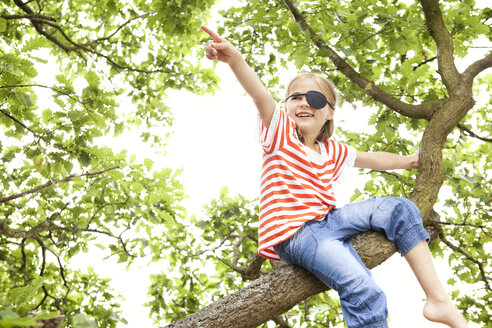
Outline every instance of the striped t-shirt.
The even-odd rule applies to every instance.
[[[259,254],[269,259],[281,260],[272,247],[294,235],[306,221],[317,219],[323,219],[330,210],[336,206],[336,202],[332,188],[332,181],[336,181],[341,175],[343,170],[348,167],[352,167],[355,159],[355,148],[329,139],[319,143],[321,154],[303,145],[299,140],[295,130],[295,123],[286,113],[277,106],[268,129],[260,119],[260,139],[263,149],[263,163],[261,181],[260,214],[259,229]]]

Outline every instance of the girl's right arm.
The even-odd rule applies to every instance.
[[[213,40],[207,42],[206,53],[206,57],[211,60],[218,60],[228,64],[246,92],[252,97],[264,124],[268,127],[272,118],[276,105],[275,101],[270,93],[264,86],[258,76],[246,62],[238,50],[233,45],[206,26],[201,26],[201,29],[207,33]]]

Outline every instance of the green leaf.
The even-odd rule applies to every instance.
[[[150,171],[152,167],[153,163],[153,161],[151,159],[147,158],[145,159],[144,160],[144,164],[148,172],[149,171]]]
[[[89,85],[89,86],[94,87],[98,87],[100,83],[100,79],[98,75],[95,72],[91,71],[87,71],[85,75],[85,78]]]
[[[3,328],[10,328],[29,327],[34,327],[39,326],[37,322],[34,319],[25,317],[26,318],[8,318],[0,319],[0,327]]]
[[[31,282],[28,286],[22,287],[12,288],[9,293],[10,296],[15,304],[20,305],[25,305],[30,302],[36,295],[46,279],[46,278],[42,277],[38,277]]]
[[[93,319],[87,317],[81,314],[76,314],[72,319],[72,327],[75,328],[97,328],[96,324]]]
[[[6,19],[2,18],[0,18],[0,33],[6,32],[5,31],[7,27],[7,23]]]

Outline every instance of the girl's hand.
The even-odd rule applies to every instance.
[[[240,52],[229,42],[225,39],[218,35],[217,33],[206,26],[202,25],[201,29],[209,35],[213,39],[207,42],[206,49],[206,57],[211,60],[218,60],[226,63],[231,64],[238,59],[242,58]]]
[[[406,156],[409,162],[409,167],[406,169],[419,169],[419,152],[416,153],[412,155]]]

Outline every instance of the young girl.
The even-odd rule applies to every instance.
[[[247,64],[236,48],[209,28],[202,26],[203,30],[213,39],[207,43],[206,58],[227,63],[245,90],[253,99],[261,119],[261,140],[264,153],[261,183],[259,236],[259,254],[267,258],[301,266],[307,269],[327,285],[338,292],[346,323],[349,328],[362,327],[387,327],[387,311],[385,294],[375,283],[370,271],[365,267],[349,240],[354,235],[370,230],[382,232],[391,241],[395,243],[413,270],[427,297],[423,313],[428,320],[443,323],[455,328],[468,327],[465,319],[448,297],[437,276],[427,243],[429,237],[423,226],[419,210],[410,200],[396,197],[377,197],[335,209],[335,199],[332,189],[332,181],[336,181],[345,169],[352,166],[377,170],[404,169],[419,168],[418,155],[404,156],[383,152],[370,153],[357,151],[353,148],[330,139],[334,129],[333,120],[337,99],[334,87],[328,80],[316,74],[306,73],[298,75],[288,84],[285,101],[285,111],[279,108],[256,74]]]

